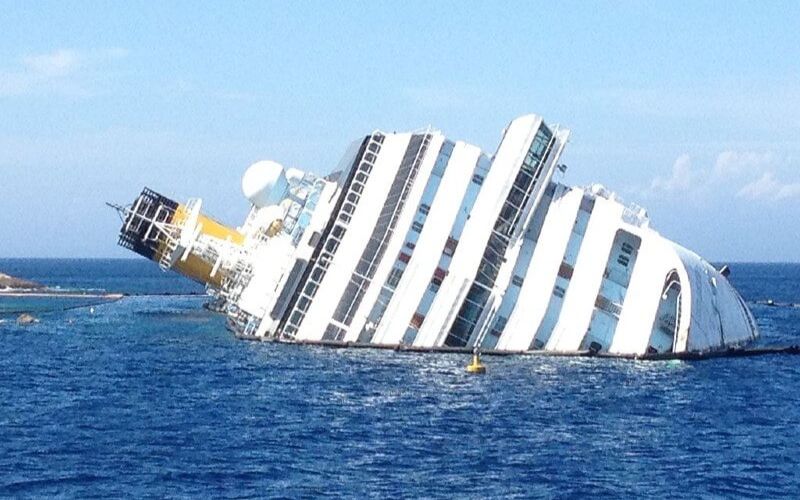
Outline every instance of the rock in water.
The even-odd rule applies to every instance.
[[[20,315],[17,319],[17,324],[20,325],[28,325],[36,323],[40,322],[38,321],[40,320],[29,314],[25,313]]]
[[[7,288],[18,290],[36,290],[44,288],[41,284],[13,277],[6,274],[0,273],[0,290]]]

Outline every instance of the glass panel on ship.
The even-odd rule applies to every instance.
[[[543,123],[535,136],[509,192],[491,233],[474,280],[444,342],[446,346],[461,347],[466,346],[475,333],[475,328],[486,306],[512,236],[516,233],[522,213],[537,185],[553,145],[553,134]]]
[[[325,186],[325,181],[316,177],[312,174],[305,174],[298,184],[290,187],[290,198],[292,202],[283,221],[283,228],[286,233],[291,235],[292,239],[292,245],[296,247],[310,222],[322,191]]]

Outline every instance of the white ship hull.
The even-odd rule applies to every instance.
[[[643,208],[625,205],[601,186],[569,187],[553,180],[570,131],[547,127],[539,116],[529,115],[511,121],[493,157],[466,143],[449,141],[438,131],[387,134],[376,132],[351,145],[334,174],[323,178],[267,163],[256,164],[247,172],[242,186],[254,206],[246,222],[236,230],[221,228],[199,214],[199,201],[182,206],[147,190],[126,213],[120,244],[207,284],[236,334],[257,339],[401,348],[416,350],[479,348],[501,352],[593,353],[626,356],[653,356],[722,350],[752,342],[759,335],[750,311],[725,276],[697,255],[667,240],[651,228]]]

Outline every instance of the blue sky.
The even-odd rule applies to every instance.
[[[630,201],[647,207],[656,229],[712,260],[799,261],[800,255],[800,5],[795,2],[473,2],[351,2],[274,3],[262,2],[20,2],[4,4],[0,18],[0,257],[129,256],[114,244],[119,222],[103,201],[129,202],[145,184],[177,199],[203,196],[207,212],[230,224],[240,223],[248,209],[239,188],[241,174],[251,162],[266,159],[322,173],[334,167],[349,141],[374,129],[405,130],[432,124],[451,137],[474,142],[492,153],[508,120],[533,111],[574,131],[565,156],[568,183],[600,182]]]

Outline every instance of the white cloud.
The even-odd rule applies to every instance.
[[[771,172],[765,172],[761,177],[756,180],[751,182],[743,187],[738,191],[737,196],[742,198],[755,199],[765,197],[775,192],[779,189],[779,185]]]
[[[660,194],[691,193],[709,196],[713,193],[724,196],[731,196],[735,194],[738,198],[753,200],[765,199],[774,201],[800,197],[800,182],[781,182],[775,175],[775,167],[789,160],[778,158],[771,152],[737,151],[729,150],[718,154],[711,166],[704,168],[693,168],[690,154],[682,154],[675,160],[670,177],[658,176],[653,179],[648,189],[642,191],[647,196],[656,196]]]
[[[650,187],[650,192],[678,192],[690,190],[697,178],[697,174],[692,170],[691,157],[687,154],[683,154],[677,158],[673,165],[671,176],[667,178],[661,177],[655,177],[652,181]]]
[[[763,152],[763,153],[747,151],[743,152],[731,151],[724,151],[718,154],[713,168],[713,172],[716,177],[723,178],[735,177],[754,172],[763,172],[765,168],[772,166],[776,157],[770,152]]]
[[[127,50],[119,48],[112,48],[81,51],[65,48],[61,48],[50,52],[23,56],[15,68],[0,69],[0,98],[32,94],[66,94],[72,96],[90,96],[86,79],[87,74],[86,70],[101,67],[111,61],[127,57]]]
[[[59,49],[50,53],[25,56],[22,60],[23,65],[33,73],[45,76],[63,76],[71,72],[77,68],[80,63],[80,56],[76,51],[68,49]]]
[[[777,179],[771,171],[767,171],[757,179],[743,186],[737,193],[737,197],[753,200],[763,199],[772,200],[782,200],[796,197],[800,197],[800,183],[783,183]]]

